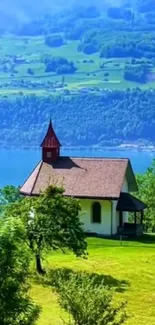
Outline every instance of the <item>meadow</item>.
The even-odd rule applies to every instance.
[[[135,241],[123,240],[123,242],[116,240],[93,238],[88,238],[88,248],[89,256],[87,260],[79,259],[70,254],[65,255],[59,252],[57,253],[53,253],[45,257],[44,261],[44,265],[48,270],[50,272],[56,272],[59,268],[63,272],[67,272],[68,270],[81,272],[84,271],[96,275],[96,274],[101,276],[98,278],[104,279],[105,284],[115,289],[115,300],[127,300],[127,308],[128,318],[125,324],[128,325],[155,325],[155,240],[154,236],[148,236]],[[43,308],[37,325],[59,325],[63,324],[63,319],[67,317],[59,305],[57,293],[49,286],[43,285],[41,281],[37,281],[35,277],[33,277],[31,283],[32,284],[31,293],[32,298]]]
[[[110,59],[100,58],[99,53],[88,55],[78,51],[79,41],[66,41],[66,43],[60,47],[49,47],[45,44],[45,40],[44,36],[26,37],[9,35],[5,35],[0,37],[0,89],[0,95],[6,96],[10,95],[29,94],[35,93],[37,95],[49,95],[49,93],[61,93],[67,89],[71,92],[77,92],[83,88],[100,90],[105,89],[120,89],[133,88],[140,86],[142,89],[155,88],[155,83],[151,81],[145,84],[141,84],[124,80],[124,68],[126,64],[131,62],[131,58],[114,58]],[[41,59],[45,56],[61,56],[73,62],[77,69],[75,73],[71,74],[59,75],[55,73],[45,72],[45,66]],[[62,78],[64,78],[64,83],[63,90],[60,86],[62,82]],[[53,83],[55,86],[47,87],[48,82]],[[28,72],[28,68],[32,70],[32,74]],[[23,85],[23,80],[27,84]],[[104,68],[100,67],[104,64]]]

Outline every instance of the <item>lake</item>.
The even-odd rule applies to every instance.
[[[41,151],[36,149],[32,150],[27,150],[21,149],[17,150],[13,149],[9,150],[10,149],[0,149],[0,187],[8,185],[14,185],[16,186],[21,185],[28,176],[37,163],[41,158]],[[98,150],[100,149],[92,150],[91,149],[83,150],[79,149],[75,150],[62,149],[62,155],[66,155],[74,157],[108,157],[119,158],[121,157],[126,158],[130,158],[133,166],[134,171],[137,173],[143,173],[148,167],[151,163],[152,159],[155,158],[155,152],[150,152],[127,150],[110,150],[112,149]]]

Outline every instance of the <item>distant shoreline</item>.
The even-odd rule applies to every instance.
[[[103,150],[112,151],[125,151],[132,150],[130,151],[149,152],[155,152],[155,145],[153,144],[146,145],[142,144],[136,144],[128,143],[126,144],[122,144],[115,146],[106,145],[102,147],[100,146],[64,146],[62,149],[66,151],[76,151],[78,150],[85,151],[89,150],[93,152],[97,150],[98,151],[105,151]],[[35,150],[39,151],[40,150],[39,146],[33,146],[29,147],[25,146],[2,146],[0,144],[0,150],[31,150]]]

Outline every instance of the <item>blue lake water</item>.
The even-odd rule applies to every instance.
[[[16,186],[21,185],[28,176],[37,163],[41,158],[41,151],[36,149],[32,150],[26,150],[22,149],[16,150],[12,149],[10,150],[4,149],[0,149],[0,187],[8,185],[14,185]],[[65,149],[67,150],[62,150],[62,155],[68,155],[74,157],[110,157],[119,158],[121,157],[126,158],[130,158],[131,162],[132,162],[133,168],[136,173],[143,173],[148,168],[152,161],[155,156],[155,152],[149,152],[126,150],[101,150],[95,149],[97,150],[86,149],[88,150],[83,150],[77,149],[71,150]]]

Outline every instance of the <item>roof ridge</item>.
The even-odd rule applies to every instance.
[[[91,160],[117,160],[115,161],[120,160],[118,161],[122,160],[126,160],[129,161],[130,159],[131,158],[123,157],[125,158],[121,157],[120,158],[114,157],[78,157],[74,156],[76,157],[72,156],[62,156],[59,158],[65,158],[76,159]]]
[[[40,164],[36,177],[31,190],[30,195],[32,194],[37,181],[39,175],[42,167],[43,165],[43,159],[42,161],[41,159]],[[37,167],[39,164],[35,167],[37,168]]]
[[[41,165],[42,160],[40,160],[34,167],[31,172],[29,176],[28,176],[24,182],[20,187],[21,188],[22,188],[33,174],[38,166],[39,166],[40,163]],[[39,169],[40,171],[40,168]]]
[[[126,176],[127,178],[127,171],[129,164],[129,159],[126,166],[126,169],[124,170],[124,174],[121,187],[120,192],[121,193],[123,186],[125,178]]]

